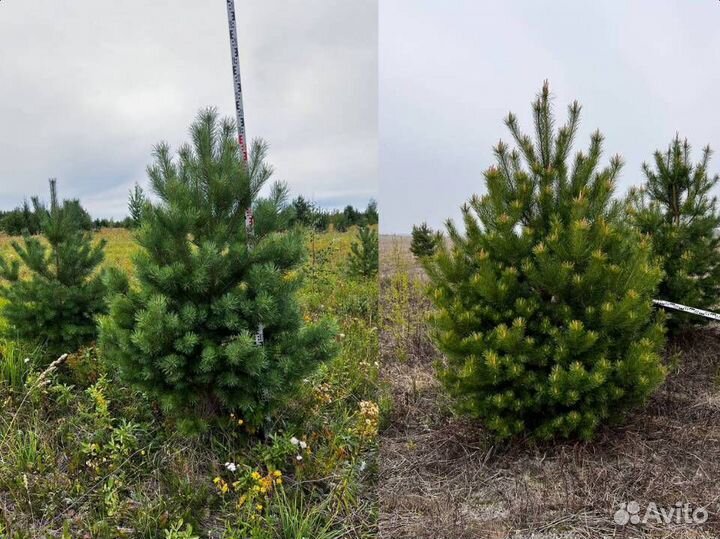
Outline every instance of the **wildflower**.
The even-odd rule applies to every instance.
[[[296,458],[297,461],[302,461],[303,459],[304,458],[300,455],[297,455]]]
[[[238,419],[238,425],[241,426],[244,424],[244,420],[242,419]]]
[[[280,470],[276,470],[273,472],[273,476],[277,477],[281,477],[282,476],[282,472]]]
[[[359,407],[359,418],[362,426],[358,428],[362,437],[371,437],[377,434],[377,432],[379,421],[379,408],[376,402],[369,401],[361,401]],[[495,358],[489,357],[487,361],[493,362]]]
[[[299,445],[302,450],[303,448],[303,450],[307,448],[307,443],[304,441],[299,441]]]
[[[220,476],[213,478],[213,482],[222,494],[226,494],[229,490],[229,486],[226,481],[224,481]]]
[[[259,512],[261,512],[263,509],[263,505],[261,504],[257,504],[256,506],[256,510]]]
[[[277,478],[275,481],[277,485],[282,485],[283,481],[282,482],[282,478]]]
[[[253,480],[258,481],[261,477],[261,475],[256,471],[255,471],[251,473],[251,476]]]
[[[237,470],[237,466],[235,463],[231,462],[227,462],[226,461],[225,466],[229,471],[234,472]]]
[[[290,440],[291,444],[296,445],[296,447],[299,443],[299,440],[295,437],[293,436]]]

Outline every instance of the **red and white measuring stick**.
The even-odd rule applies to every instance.
[[[238,142],[244,161],[248,163],[248,153],[245,126],[244,109],[243,105],[242,92],[238,46],[236,17],[235,12],[234,0],[227,0],[227,8],[233,75],[236,113],[236,120],[238,132]],[[249,239],[254,235],[254,227],[255,221],[251,205],[245,212],[245,221],[246,233]],[[264,325],[259,322],[255,337],[255,344],[261,347],[264,343]]]
[[[237,29],[234,0],[227,0],[227,9],[233,74],[236,114],[236,120],[238,132],[238,142],[244,161],[248,163],[248,151],[247,147],[242,89],[238,48]],[[254,231],[254,218],[251,206],[245,213],[245,219],[246,231],[249,237],[253,235]]]
[[[248,161],[248,155],[246,139],[244,113],[238,48],[237,29],[234,0],[227,0],[227,9],[229,29],[231,52],[236,110],[236,117],[238,133],[238,140],[243,157],[246,162]]]

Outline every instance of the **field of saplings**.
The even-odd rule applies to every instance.
[[[241,162],[233,127],[210,110],[202,112],[192,127],[193,146],[184,147],[177,159],[166,145],[158,147],[149,171],[151,197],[136,190],[131,199],[132,229],[88,229],[82,204],[59,196],[62,186],[51,181],[49,197],[35,198],[31,214],[38,224],[38,234],[0,238],[0,538],[6,539],[44,537],[79,538],[326,538],[375,536],[377,501],[374,494],[377,435],[379,426],[377,236],[375,225],[323,232],[296,222],[283,184],[274,184],[265,198],[258,194],[270,175],[262,142],[252,145],[249,167]]]

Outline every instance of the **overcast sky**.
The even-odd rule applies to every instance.
[[[720,154],[720,3],[716,0],[639,0],[629,1],[565,0],[515,0],[508,2],[448,0],[387,0],[380,4],[380,194],[381,226],[383,233],[408,233],[413,225],[425,220],[436,228],[448,217],[458,218],[460,205],[474,193],[482,192],[482,172],[492,164],[491,148],[500,138],[511,141],[502,121],[510,109],[517,114],[526,131],[532,127],[530,104],[546,78],[550,81],[559,124],[565,117],[567,103],[577,98],[583,106],[582,127],[578,134],[576,149],[587,148],[589,133],[598,127],[606,137],[606,157],[619,152],[626,161],[618,189],[622,193],[642,180],[640,166],[657,148],[665,148],[677,131],[693,145],[695,158],[708,143]],[[716,154],[710,170],[720,172],[720,155]]]
[[[146,183],[145,171],[153,145],[165,139],[175,148],[187,139],[187,128],[200,108],[215,105],[223,115],[235,117],[225,1],[169,0],[72,0],[0,0],[0,209],[12,208],[26,196],[39,194],[47,198],[47,177],[57,176],[62,198],[78,197],[94,216],[121,217],[127,214],[127,193],[134,182]],[[311,197],[324,206],[364,205],[377,193],[377,0],[236,0],[240,53],[248,138],[263,137],[271,144],[270,161],[275,166],[277,179],[287,180],[293,193]]]

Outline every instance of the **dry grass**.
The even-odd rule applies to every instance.
[[[643,408],[633,413],[621,426],[605,429],[593,443],[570,442],[542,445],[521,441],[502,447],[494,446],[478,424],[456,417],[434,376],[432,364],[439,356],[427,339],[422,313],[430,307],[422,293],[422,274],[407,252],[409,238],[382,237],[381,307],[385,321],[382,338],[384,380],[392,389],[394,405],[388,425],[381,438],[380,461],[380,537],[397,539],[409,538],[598,537],[623,537],[706,538],[720,536],[720,393],[717,382],[720,365],[720,327],[697,330],[669,344],[667,356],[672,368],[666,383]],[[620,504],[637,500],[643,516],[649,503],[670,509],[678,502],[706,508],[710,514],[706,524],[664,523],[618,526],[612,519]],[[398,332],[398,301],[408,304],[407,318],[400,321],[406,328]]]

